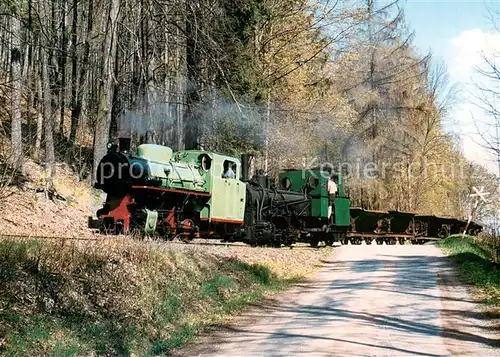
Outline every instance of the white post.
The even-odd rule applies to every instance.
[[[479,202],[479,200],[480,199],[476,198],[474,205],[471,210],[471,211],[468,216],[468,220],[463,233],[462,238],[465,238],[465,235],[470,224],[472,220],[473,214],[474,214]]]

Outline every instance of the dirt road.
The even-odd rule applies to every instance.
[[[458,283],[456,275],[447,258],[434,246],[342,246],[325,263],[325,267],[307,281],[273,301],[268,302],[264,308],[258,307],[252,309],[237,319],[233,325],[202,337],[198,343],[176,354],[182,356],[355,356],[499,356],[500,344],[495,337],[499,332],[480,310],[465,288]]]

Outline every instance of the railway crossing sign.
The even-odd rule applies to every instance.
[[[475,201],[473,206],[472,206],[470,201],[467,210],[468,220],[465,228],[463,233],[463,237],[465,237],[465,235],[475,212],[481,200],[485,203],[489,202],[488,201],[486,197],[491,193],[487,192],[484,192],[484,188],[482,185],[478,190],[474,185],[472,188],[475,193],[468,194],[470,198],[475,198]]]
[[[479,190],[474,186],[471,188],[476,192],[472,194],[469,194],[469,197],[476,197],[476,202],[478,201],[478,197],[479,198],[486,203],[488,202],[486,198],[490,193],[488,192],[484,192],[484,188],[482,185]],[[477,204],[476,205],[477,207]]]

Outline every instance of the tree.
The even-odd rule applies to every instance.
[[[106,20],[103,22],[106,24],[104,29],[105,39],[103,43],[103,64],[101,74],[101,80],[99,88],[99,103],[97,115],[97,121],[95,126],[94,137],[93,173],[95,174],[99,163],[106,152],[106,145],[109,139],[109,132],[112,119],[114,76],[115,65],[117,53],[117,23],[120,7],[120,0],[111,0],[107,12],[103,15]]]
[[[53,94],[50,85],[48,66],[49,66],[48,56],[42,48],[41,51],[41,71],[42,75],[41,80],[43,88],[43,99],[44,121],[45,157],[46,184],[45,193],[53,192],[54,190],[53,180],[55,175],[55,163],[54,140],[54,113],[52,99]]]
[[[21,117],[21,101],[22,83],[21,60],[21,40],[22,34],[21,30],[20,9],[20,4],[12,3],[12,8],[11,25],[12,41],[10,55],[12,83],[12,115],[11,136],[12,158],[12,166],[16,169],[20,169],[22,172],[23,162],[22,124]]]
[[[500,84],[500,68],[498,64],[500,61],[500,51],[493,49],[489,54],[483,53],[482,57],[484,62],[483,66],[476,69],[477,73],[482,77],[482,81],[476,83],[476,86],[480,93],[477,97],[475,103],[483,112],[488,119],[486,123],[477,123],[476,126],[480,135],[483,140],[484,147],[496,155],[500,175]]]
[[[489,53],[485,52],[482,53],[483,63],[476,68],[476,73],[480,76],[475,84],[478,94],[473,102],[482,112],[485,118],[474,118],[477,131],[482,140],[482,146],[488,151],[496,157],[497,165],[497,174],[495,186],[488,191],[498,195],[500,194],[500,102],[500,50],[493,47]],[[498,199],[493,199],[490,204],[486,205],[490,219],[491,227],[493,232],[498,232],[499,226],[498,218],[500,215],[500,207],[498,204]],[[490,8],[490,17],[496,34],[500,36],[500,27],[498,21],[500,17],[500,10],[494,8]],[[495,243],[498,247],[498,238]]]

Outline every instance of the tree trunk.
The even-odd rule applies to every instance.
[[[11,19],[12,44],[11,51],[11,62],[12,84],[12,129],[11,134],[12,156],[11,158],[13,167],[22,171],[23,167],[23,155],[21,109],[20,104],[21,98],[22,84],[21,61],[21,49],[20,45],[21,41],[21,23],[17,13]]]
[[[56,122],[56,112],[59,104],[58,100],[59,96],[58,94],[61,88],[60,67],[59,57],[57,56],[58,42],[58,29],[57,20],[56,1],[47,1],[50,7],[50,26],[51,24],[49,35],[51,37],[46,39],[44,44],[48,51],[47,65],[50,67],[48,73],[50,79],[47,79],[51,85],[51,113],[54,113],[54,118],[52,118],[53,124],[53,131],[59,128]],[[48,15],[48,11],[44,9],[44,13]]]
[[[88,4],[87,19],[87,27],[85,35],[83,55],[83,60],[80,66],[79,77],[76,79],[77,73],[76,51],[77,33],[76,35],[77,27],[77,0],[74,0],[73,5],[73,23],[72,36],[73,46],[72,50],[73,54],[72,65],[72,104],[71,119],[70,142],[75,143],[78,125],[83,105],[83,96],[82,89],[87,78],[90,53],[90,44],[89,40],[93,29],[93,0],[89,0]]]
[[[113,87],[113,74],[115,66],[116,54],[117,53],[116,44],[117,21],[120,4],[120,0],[112,0],[109,9],[107,22],[106,37],[104,43],[104,51],[103,55],[104,61],[102,76],[102,80],[100,84],[99,97],[100,95],[98,114],[98,118],[95,129],[94,138],[93,176],[95,177],[98,164],[106,152],[106,144],[109,138],[109,133],[112,115]]]
[[[269,84],[266,103],[266,114],[265,131],[264,136],[265,134],[264,153],[264,170],[265,174],[268,174],[269,164],[269,138],[270,134],[271,116],[271,84]]]
[[[176,120],[174,134],[176,138],[176,146],[177,150],[184,150],[184,121],[185,111],[184,104],[185,98],[184,96],[186,88],[185,79],[185,64],[184,57],[182,54],[182,50],[186,47],[181,35],[181,29],[176,26],[175,53],[175,69],[177,76],[175,83]],[[176,20],[184,31],[183,21],[179,16]],[[181,38],[183,42],[181,44]]]
[[[269,140],[271,125],[271,105],[272,87],[273,85],[271,81],[269,81],[267,90],[266,111],[265,134],[264,153],[264,171],[267,176],[269,167]],[[266,49],[264,49],[263,58],[263,64],[269,61],[265,58],[270,55],[271,49],[271,41],[270,39]],[[270,79],[271,77],[271,68],[269,64],[267,64],[267,74]],[[269,30],[270,38],[272,38],[273,28],[272,24],[269,24]]]
[[[374,76],[375,72],[375,47],[373,36],[373,27],[372,29],[373,21],[373,0],[367,0],[368,12],[368,26],[369,46],[371,46],[370,52],[369,77],[370,90],[373,92],[376,89],[375,86]],[[370,104],[369,111],[370,115],[371,131],[372,139],[375,140],[377,136],[377,120],[375,111],[375,107],[372,102]],[[373,148],[372,157],[372,161],[376,163],[377,157],[377,153],[376,148]]]
[[[71,123],[69,140],[71,145],[75,144],[77,126],[81,108],[77,106],[78,100],[77,101],[78,91],[78,77],[77,54],[77,36],[78,14],[78,0],[73,0],[73,9],[71,35],[71,53],[72,57],[71,76]]]
[[[43,111],[44,107],[43,102],[43,94],[42,83],[43,79],[41,75],[37,82],[38,100],[38,110],[36,131],[36,135],[34,152],[34,156],[36,160],[40,160],[40,152],[42,136],[43,124]]]
[[[53,182],[53,178],[55,174],[55,161],[54,138],[53,139],[54,131],[54,119],[52,109],[52,95],[50,85],[50,80],[48,70],[48,64],[47,55],[44,49],[41,49],[42,82],[43,92],[43,102],[45,125],[45,149],[46,191],[50,192],[54,190]]]
[[[61,44],[61,48],[59,60],[60,76],[60,86],[59,90],[60,102],[60,126],[59,131],[62,138],[64,138],[64,114],[66,103],[66,73],[67,51],[67,45],[66,6],[66,0],[62,0],[61,9]]]

